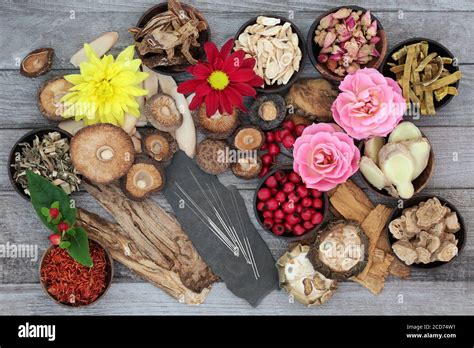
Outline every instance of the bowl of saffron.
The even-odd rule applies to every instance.
[[[93,266],[89,268],[78,263],[69,255],[68,251],[57,246],[51,246],[44,254],[41,260],[40,267],[40,281],[45,292],[52,300],[61,305],[69,307],[84,307],[95,303],[105,295],[111,284],[113,276],[113,260],[110,254],[99,242],[89,239],[89,248],[91,257],[93,261]]]

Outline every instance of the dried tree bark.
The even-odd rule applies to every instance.
[[[84,184],[86,190],[114,217],[118,224],[112,223],[92,213],[79,209],[78,214],[78,220],[88,231],[91,237],[104,244],[110,251],[114,259],[124,264],[141,276],[166,292],[173,297],[188,304],[200,304],[205,300],[212,284],[218,280],[196,251],[188,237],[182,230],[176,219],[151,200],[136,202],[125,197],[117,185],[98,185]]]

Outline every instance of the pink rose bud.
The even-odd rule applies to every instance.
[[[370,26],[367,30],[367,35],[374,36],[376,36],[377,32],[377,23],[374,19],[374,22],[373,20]]]
[[[356,23],[355,22],[354,18],[351,16],[347,18],[346,17],[345,22],[346,26],[348,30],[352,31],[354,28]]]
[[[327,47],[331,46],[334,41],[335,41],[336,37],[336,35],[334,33],[330,32],[328,32],[325,38],[324,42],[323,47]]]
[[[319,54],[318,57],[318,61],[321,63],[326,63],[328,59],[328,56],[325,54]]]
[[[334,15],[330,14],[321,19],[319,25],[322,25],[320,26],[324,29],[330,28],[333,23],[333,16]]]
[[[349,8],[342,8],[333,14],[333,18],[339,19],[343,19],[349,16],[352,12],[353,11]]]
[[[379,41],[380,43],[381,38],[377,36],[375,36],[370,39],[370,44],[374,44],[374,45],[378,43]]]
[[[375,47],[376,46],[373,46],[370,54],[375,57],[379,57],[380,55],[380,54]]]
[[[361,20],[361,25],[365,27],[366,27],[370,26],[371,20],[371,16],[370,11],[367,11],[362,15]]]
[[[329,59],[337,62],[338,61],[342,58],[342,54],[340,53],[336,53],[338,54],[334,54],[330,55]]]

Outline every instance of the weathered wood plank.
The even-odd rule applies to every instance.
[[[42,117],[38,109],[37,98],[39,86],[47,80],[57,76],[74,73],[74,70],[55,71],[35,79],[29,79],[19,74],[17,70],[0,71],[0,104],[0,128],[35,128],[55,124]],[[416,124],[430,126],[474,126],[474,120],[470,103],[474,98],[474,65],[464,65],[460,67],[464,75],[460,85],[460,95],[454,98],[448,106],[438,112],[437,117],[423,117],[415,122]],[[307,62],[301,77],[314,77],[318,76],[311,65]],[[185,76],[179,78],[179,80],[184,80]]]
[[[38,284],[0,285],[0,296],[3,308],[8,308],[9,315],[171,315],[335,315],[472,315],[474,311],[474,291],[472,283],[454,282],[423,282],[407,281],[394,283],[389,281],[380,296],[374,296],[358,284],[350,282],[339,284],[339,289],[330,301],[318,308],[307,308],[298,303],[291,303],[285,292],[275,291],[268,295],[257,308],[253,308],[242,300],[236,297],[221,283],[214,286],[204,304],[197,306],[188,306],[178,303],[158,289],[149,284],[143,283],[113,284],[107,295],[96,304],[86,308],[70,309],[54,304],[42,291]],[[426,295],[429,288],[429,296]]]
[[[17,69],[19,60],[33,49],[43,46],[55,47],[56,53],[54,68],[66,69],[71,68],[68,58],[86,42],[106,31],[115,30],[119,32],[120,38],[117,46],[112,52],[116,52],[131,43],[130,35],[126,30],[131,26],[135,25],[142,12],[143,8],[139,8],[125,12],[116,12],[112,11],[76,13],[72,20],[69,6],[60,7],[61,11],[57,12],[57,6],[41,6],[41,8],[15,7],[0,5],[0,31],[4,34],[0,39],[2,49],[0,53],[0,69]],[[447,46],[458,58],[460,63],[473,63],[474,42],[470,38],[470,33],[474,30],[470,12],[405,12],[403,19],[399,19],[397,12],[381,12],[377,14],[388,35],[389,45],[393,45],[410,37],[423,36],[439,41]],[[252,15],[257,15],[261,11],[254,11],[238,16],[228,11],[218,12],[214,9],[203,11],[211,28],[213,41],[221,44],[229,38],[234,36],[239,27]],[[320,12],[294,12],[294,21],[298,26],[305,36],[310,26]],[[288,16],[287,10],[276,12],[273,6],[269,6],[270,13]],[[440,23],[456,23],[456,25],[440,25]],[[18,21],[21,21],[21,30],[18,29]],[[9,39],[15,36],[15,40]]]
[[[432,188],[474,188],[474,149],[471,138],[474,131],[473,127],[422,127],[423,131],[432,143],[436,159],[435,173],[429,185]],[[10,189],[10,184],[7,173],[7,162],[10,150],[15,141],[29,130],[19,129],[0,129],[0,190]],[[221,176],[222,181],[228,185],[235,185],[240,188],[254,188],[258,181],[256,179],[247,182],[237,178],[229,172]]]

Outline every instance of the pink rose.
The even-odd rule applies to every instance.
[[[407,107],[400,88],[397,82],[390,78],[385,77],[375,69],[369,68],[364,68],[346,76],[339,86],[341,92],[334,102],[331,109],[333,114],[334,120],[352,137],[359,140],[376,136],[385,137],[393,130],[402,119]]]
[[[358,170],[358,164],[360,157],[360,153],[358,149],[354,144],[353,139],[339,129],[338,125],[325,123],[318,123],[307,127],[303,132],[301,136],[297,138],[294,145],[293,154],[294,159],[293,166],[294,171],[300,175],[308,188],[316,189],[322,191],[327,191],[344,182]]]

